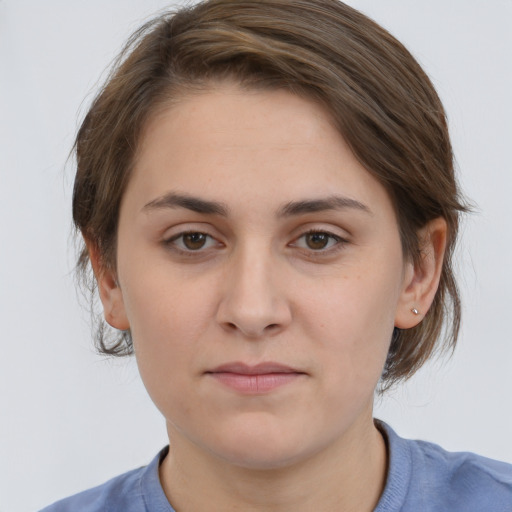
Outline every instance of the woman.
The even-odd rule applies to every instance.
[[[373,419],[373,394],[411,376],[442,345],[442,326],[448,331],[445,347],[455,346],[460,320],[460,304],[451,261],[460,215],[465,209],[453,174],[453,159],[443,108],[428,78],[405,48],[375,23],[337,0],[292,1],[288,0],[240,1],[212,0],[146,24],[134,35],[119,63],[84,120],[76,141],[77,168],[72,213],[85,242],[78,265],[85,276],[91,263],[107,322],[119,335],[99,326],[98,342],[102,352],[119,355],[134,352],[144,384],[166,420],[170,448],[163,450],[148,467],[127,473],[99,487],[53,505],[46,510],[280,511],[509,510],[512,502],[512,471],[510,466],[469,454],[450,454],[432,444],[402,440],[386,425]]]

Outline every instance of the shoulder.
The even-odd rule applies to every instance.
[[[433,492],[440,496],[455,510],[474,511],[472,510],[512,511],[512,465],[467,452],[449,452],[434,444],[421,441],[411,441],[414,458],[418,463],[423,463],[415,471],[423,482],[428,483]]]
[[[68,512],[80,510],[82,512],[96,512],[108,510],[133,510],[126,505],[127,499],[131,496],[132,503],[136,497],[141,478],[144,468],[140,468],[118,476],[101,485],[87,490],[59,501],[43,509],[41,512]]]
[[[455,480],[464,479],[462,480],[471,479],[477,476],[480,481],[487,481],[510,488],[512,485],[512,465],[485,457],[469,452],[451,452],[447,451],[435,444],[423,441],[409,441],[411,448],[425,464],[426,468],[435,469],[442,469],[446,474],[450,474]]]
[[[383,497],[387,493],[387,499],[398,498],[404,511],[413,510],[435,511],[446,510],[453,512],[473,512],[485,510],[496,512],[512,512],[512,465],[487,458],[468,452],[450,452],[430,442],[402,439],[387,425],[380,423],[379,427],[387,439],[390,456],[387,485]]]
[[[59,501],[41,510],[40,512],[77,512],[103,512],[107,510],[111,512],[137,512],[146,510],[147,487],[160,487],[158,477],[158,464],[167,452],[167,448],[159,453],[149,465],[128,472],[118,476],[100,485]]]

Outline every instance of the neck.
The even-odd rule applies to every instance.
[[[216,510],[230,511],[241,510],[248,512],[272,511],[277,512],[293,510],[299,512],[318,510],[325,512],[372,512],[376,506],[385,484],[387,456],[385,442],[370,416],[363,426],[358,424],[333,445],[305,460],[278,468],[261,470],[240,467],[207,453],[181,436],[172,427],[168,428],[171,448],[160,469],[160,477],[164,491],[176,510],[196,512],[211,510],[214,502]]]

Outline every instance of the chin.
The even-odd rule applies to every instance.
[[[225,451],[218,455],[231,465],[254,471],[265,471],[283,469],[291,466],[304,459],[304,454],[297,452],[297,445],[287,448],[281,446],[277,446],[267,441],[264,446],[255,443],[253,446],[240,446],[239,448],[231,446],[229,451]]]
[[[239,426],[233,426],[226,435],[212,441],[208,449],[218,457],[233,465],[250,470],[270,470],[286,468],[310,456],[316,451],[313,446],[306,446],[304,432],[295,432],[291,429],[277,426],[270,429],[268,425],[254,424],[243,428]]]

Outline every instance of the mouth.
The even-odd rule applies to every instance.
[[[224,364],[204,373],[226,387],[243,394],[265,394],[301,379],[306,375],[306,373],[292,367],[273,362],[267,362],[254,365],[249,365],[239,362],[233,362]]]

